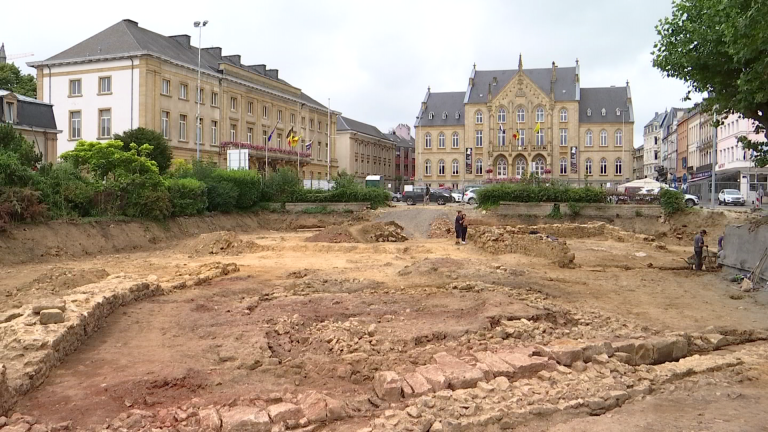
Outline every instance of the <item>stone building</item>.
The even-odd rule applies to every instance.
[[[666,110],[662,113],[656,112],[654,116],[644,127],[644,131],[643,135],[644,139],[643,145],[644,151],[644,178],[657,179],[657,169],[661,164],[661,153],[662,135],[663,129],[662,124],[668,113]]]
[[[9,124],[24,137],[35,145],[36,150],[42,155],[43,162],[55,162],[57,158],[57,137],[62,130],[58,130],[52,107],[50,104],[4,90],[0,90],[0,124]]]
[[[336,144],[339,170],[344,170],[355,176],[356,180],[363,182],[368,175],[380,175],[388,184],[393,185],[388,189],[393,189],[394,176],[395,144],[391,139],[374,126],[351,119],[347,117],[338,116]]]
[[[266,157],[272,170],[282,165],[295,166],[299,155],[303,171],[327,173],[329,136],[334,136],[336,112],[331,114],[330,134],[328,130],[328,108],[281,78],[277,69],[268,69],[265,64],[245,65],[239,55],[224,55],[220,47],[202,48],[193,46],[189,35],[164,36],[141,27],[133,20],[123,20],[101,32],[43,61],[27,63],[37,69],[38,99],[53,104],[57,123],[66,127],[60,136],[58,153],[72,149],[78,140],[108,140],[115,133],[138,127],[153,128],[166,136],[176,158],[195,159],[199,142],[201,158],[217,160],[222,166],[226,165],[227,148],[249,148],[250,167],[264,169]],[[286,136],[291,128],[303,138],[297,147],[289,148]],[[330,147],[331,171],[336,171],[335,149]],[[269,135],[275,129],[267,156],[264,149]],[[198,92],[198,54],[200,55],[201,83]],[[305,142],[314,141],[310,151],[306,151]],[[196,119],[199,100],[200,128]]]
[[[634,148],[633,167],[633,180],[641,179],[645,178],[644,171],[644,145],[641,144],[638,148]]]
[[[415,173],[416,158],[415,157],[415,140],[411,135],[411,129],[409,125],[405,124],[400,124],[385,135],[395,143],[395,191],[402,191],[404,185],[413,184]]]
[[[631,176],[632,142],[634,119],[629,84],[621,87],[580,88],[580,65],[560,68],[553,63],[551,68],[524,69],[521,55],[516,70],[483,71],[472,68],[466,92],[427,92],[417,116],[416,127],[417,158],[416,183],[457,188],[490,180],[510,179],[533,173],[582,185],[586,176],[591,183],[605,186],[622,182]]]

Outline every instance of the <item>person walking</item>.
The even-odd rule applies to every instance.
[[[426,186],[424,194],[424,205],[428,205],[430,201],[430,197],[431,191],[429,186]]]
[[[462,211],[458,209],[457,214],[455,219],[455,223],[454,230],[455,228],[456,240],[454,244],[459,245],[463,238],[465,238],[464,229],[464,216]]]
[[[704,236],[706,236],[707,232],[704,228],[695,236],[694,241],[695,269],[698,271],[702,271],[703,261],[703,249],[706,245],[704,241]]]

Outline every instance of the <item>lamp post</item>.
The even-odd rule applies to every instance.
[[[199,21],[194,21],[194,27],[199,29],[198,52],[198,72],[196,94],[196,103],[197,107],[196,122],[196,152],[197,160],[200,161],[200,149],[202,130],[202,126],[200,120],[201,85],[201,40],[202,28],[208,24],[207,19],[201,22]]]

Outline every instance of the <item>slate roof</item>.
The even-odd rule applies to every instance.
[[[390,141],[389,137],[382,133],[379,129],[374,126],[339,115],[337,118],[337,131],[339,132],[350,131],[364,134],[372,137]]]
[[[53,106],[47,103],[23,96],[14,94],[17,98],[18,102],[17,111],[17,118],[18,122],[14,126],[53,130],[57,130],[56,123],[53,112]],[[6,119],[3,110],[5,106],[4,103],[0,105],[0,121]],[[11,92],[4,90],[0,90],[0,100],[4,100],[5,96]]]
[[[493,95],[498,94],[518,72],[518,70],[475,71],[474,84],[469,93],[468,103],[483,103],[487,102],[488,85],[493,83],[493,77],[497,78],[497,86],[490,85]],[[578,86],[575,80],[576,72],[576,67],[557,67],[556,72],[556,79],[554,89],[554,96],[556,101],[569,101],[578,99]],[[545,94],[550,95],[552,68],[547,68],[522,69],[523,74],[536,84]]]
[[[420,113],[420,117],[417,121],[417,126],[452,126],[464,124],[464,100],[465,92],[444,92],[438,93],[430,92],[426,100],[427,104],[425,109]],[[429,112],[434,112],[433,118],[429,119]],[[443,112],[447,112],[447,118],[443,119]],[[455,117],[457,112],[460,114],[458,119]]]
[[[403,138],[396,134],[392,133],[393,134],[387,133],[388,134],[383,134],[395,143],[396,147],[400,147],[415,148],[415,138],[411,137],[408,139]]]
[[[622,115],[620,111],[617,115],[616,108],[630,110],[624,114],[624,121],[628,123],[634,121],[634,117],[632,104],[628,100],[628,91],[626,86],[620,87],[586,88],[581,88],[581,97],[579,105],[579,123],[602,123],[611,122],[622,123]],[[606,115],[602,117],[602,109],[606,109]],[[591,110],[591,115],[587,115],[590,108]]]
[[[656,122],[659,123],[659,127],[661,128],[665,117],[667,113],[667,111],[665,111],[660,113],[656,113],[655,115],[644,127],[651,125]]]

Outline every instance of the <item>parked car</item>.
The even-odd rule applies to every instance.
[[[398,192],[399,193],[391,192],[391,191],[389,192],[391,199],[391,201],[395,202],[399,202],[402,201],[402,194]]]
[[[659,188],[644,188],[636,194],[642,197],[647,197],[649,198],[659,194],[661,189]],[[684,200],[687,207],[691,207],[699,205],[699,198],[693,195],[688,194],[684,194]]]
[[[407,191],[403,193],[402,198],[408,205],[414,205],[418,203],[423,203],[424,199],[425,189],[424,187],[414,187],[412,191]],[[430,189],[430,202],[433,202],[442,205],[452,202],[452,198],[449,192],[439,189]]]
[[[718,205],[736,205],[745,206],[746,202],[745,198],[741,195],[740,191],[733,189],[724,189],[719,193],[718,198]]]
[[[452,198],[452,202],[461,202],[462,200],[462,194],[460,191],[456,190],[449,191]]]
[[[699,198],[696,196],[688,194],[684,194],[684,197],[685,203],[687,207],[691,207],[699,205]]]
[[[467,188],[462,199],[462,202],[472,205],[478,204],[477,203],[477,198],[475,194],[475,193],[479,188],[480,187],[477,187],[473,188]]]

